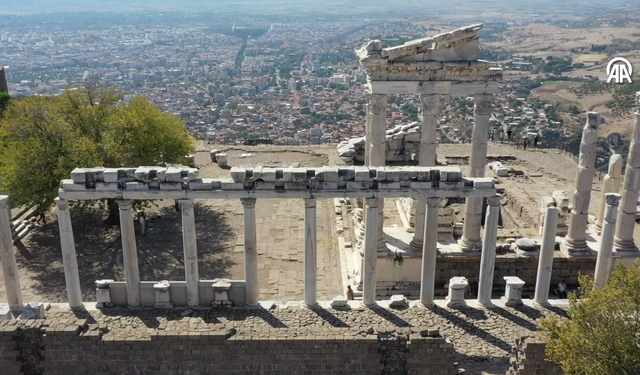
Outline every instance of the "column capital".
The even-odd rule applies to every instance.
[[[54,200],[57,206],[58,210],[65,210],[69,209],[69,201],[65,199],[62,199],[58,197],[54,199]]]
[[[241,199],[240,199],[242,204],[245,209],[248,208],[255,208],[256,203],[256,199],[254,198],[243,198]]]
[[[421,99],[422,109],[423,113],[436,114],[440,108],[442,102],[441,97],[443,95],[437,94],[422,94]]]
[[[621,199],[621,195],[617,193],[607,193],[606,195],[605,193],[606,204],[612,206],[618,206]]]
[[[492,109],[494,100],[494,96],[490,94],[474,94],[474,101],[475,105],[474,110],[474,114],[479,115],[487,115],[491,114]]]
[[[439,206],[440,202],[440,198],[431,197],[426,199],[426,203],[427,207],[435,208]]]
[[[305,208],[315,208],[316,206],[316,199],[312,198],[308,198],[304,199],[305,204]]]
[[[194,200],[192,199],[186,199],[182,200],[179,200],[180,204],[180,206],[183,210],[186,209],[193,209],[194,205]]]
[[[130,210],[132,207],[132,200],[124,199],[116,199],[116,203],[118,204],[120,210]]]
[[[488,200],[488,204],[491,206],[499,206],[500,204],[500,202],[503,197],[502,195],[497,195],[487,198]]]
[[[377,198],[366,198],[366,207],[369,208],[377,208],[378,206],[379,199]]]

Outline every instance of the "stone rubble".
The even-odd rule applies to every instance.
[[[421,126],[419,122],[413,122],[406,125],[398,125],[393,128],[386,131],[386,162],[394,162],[418,160],[419,155],[421,132]],[[338,146],[338,155],[346,164],[351,165],[355,162],[365,162],[365,137],[358,137],[341,142]]]

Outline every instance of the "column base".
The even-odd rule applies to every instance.
[[[424,304],[421,302],[417,302],[415,306],[419,308],[429,309],[433,309],[435,305],[433,302],[429,304]]]
[[[567,236],[560,244],[560,249],[562,253],[568,257],[583,256],[590,255],[591,250],[588,246],[586,240],[576,240]]]
[[[413,239],[410,243],[410,247],[411,251],[415,252],[420,253],[423,251],[423,242],[419,241],[414,241]]]
[[[613,245],[613,255],[624,256],[634,255],[638,256],[640,255],[640,251],[633,239],[626,240],[615,237]]]
[[[592,225],[589,226],[589,233],[590,233],[595,236],[601,236],[602,230],[602,223],[598,221],[596,221],[596,223]]]
[[[382,239],[378,241],[377,247],[377,251],[378,255],[387,255],[389,251],[388,247],[383,237]]]
[[[482,241],[480,240],[470,240],[464,237],[463,237],[458,241],[458,245],[460,246],[461,251],[466,252],[480,252],[482,249]]]

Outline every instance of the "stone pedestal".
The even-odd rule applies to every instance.
[[[600,236],[602,231],[602,226],[604,218],[606,199],[606,194],[611,193],[618,193],[620,189],[621,178],[622,174],[622,169],[624,162],[622,156],[619,154],[614,154],[609,158],[608,172],[603,179],[600,204],[596,222],[593,228],[594,235]]]
[[[550,290],[550,286],[555,246],[556,231],[558,218],[561,210],[556,207],[552,206],[547,208],[544,217],[544,222],[542,244],[539,257],[534,300],[536,304],[543,306],[548,305],[548,295]]]
[[[495,266],[496,246],[498,226],[500,211],[500,199],[503,197],[499,195],[488,199],[489,204],[486,216],[480,267],[480,276],[479,280],[477,302],[486,306],[491,305],[491,298],[493,283],[494,270]]]
[[[215,157],[216,162],[220,168],[227,168],[228,166],[228,155],[225,153],[218,153],[220,154],[216,154]]]
[[[127,294],[127,303],[129,307],[138,307],[141,305],[140,294],[140,282],[136,242],[132,209],[132,204],[131,200],[116,200],[119,207],[121,234],[122,241],[124,266]]]
[[[474,124],[472,136],[471,154],[469,164],[469,177],[484,177],[485,173],[489,127],[489,122],[493,100],[493,96],[485,94],[476,94],[474,97],[475,104],[474,113]],[[463,236],[460,242],[461,251],[480,251],[482,247],[480,235],[481,230],[482,210],[483,201],[482,198],[466,198]]]
[[[615,225],[616,225],[618,206],[622,195],[615,193],[609,193],[605,195],[605,208],[603,217],[602,232],[600,247],[597,258],[594,279],[594,286],[599,287],[603,287],[610,276],[612,263],[611,258],[613,247]]]
[[[195,224],[194,201],[190,199],[180,201],[180,205],[182,214],[183,244],[185,276],[187,291],[187,305],[191,307],[195,307],[199,305],[199,280],[198,259],[197,246],[196,241],[197,237]]]
[[[577,169],[575,190],[574,195],[574,205],[570,217],[569,226],[567,235],[561,245],[561,249],[566,256],[579,256],[589,251],[586,240],[588,220],[588,212],[595,167],[596,151],[596,145],[598,134],[598,127],[604,123],[604,118],[596,112],[589,112],[583,131],[580,149],[579,161]]]
[[[217,154],[221,153],[221,151],[216,149],[212,149],[211,151],[210,149],[210,156],[211,162],[216,163],[217,163],[216,156]]]
[[[229,298],[229,291],[231,284],[228,279],[216,279],[212,285],[214,292],[214,297],[213,306],[230,307],[232,304]]]
[[[174,307],[174,303],[171,301],[170,290],[170,284],[168,280],[163,280],[153,285],[155,293],[155,303],[154,307],[162,309],[170,309]]]
[[[616,254],[623,255],[640,255],[633,237],[636,219],[636,213],[640,187],[640,92],[638,92],[636,97],[637,103],[637,107],[635,115],[635,120],[623,183],[623,192],[618,215],[614,241],[614,250]]]
[[[446,299],[447,303],[447,307],[464,307],[467,305],[465,299],[465,292],[468,286],[468,280],[464,277],[452,277],[449,282],[449,286],[448,295]]]
[[[505,276],[504,279],[506,281],[505,294],[502,298],[505,302],[505,306],[519,306],[523,305],[522,298],[522,289],[525,284],[525,282],[519,278],[514,276]]]
[[[348,307],[348,301],[346,297],[344,296],[338,296],[334,297],[331,303],[331,307],[335,309],[345,308]]]
[[[11,232],[11,214],[8,202],[8,196],[0,196],[0,257],[4,279],[5,288],[9,307],[12,311],[19,311],[23,309],[23,304],[19,278],[19,270],[17,265]]]
[[[96,308],[113,307],[110,294],[109,283],[114,282],[114,279],[104,279],[95,281],[96,291]]]
[[[257,240],[256,225],[256,216],[255,211],[256,199],[241,199],[244,209],[244,234],[245,256],[245,272],[246,294],[246,305],[251,306],[257,306],[259,303],[259,289],[258,266]]]
[[[68,201],[60,198],[55,199],[58,209],[58,224],[59,228],[63,262],[68,299],[70,307],[74,308],[83,307],[79,277],[75,245]]]

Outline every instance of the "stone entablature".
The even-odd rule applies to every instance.
[[[436,197],[467,196],[492,196],[495,192],[493,178],[464,178],[460,169],[451,167],[378,167],[346,166],[342,167],[303,168],[231,168],[231,179],[197,179],[197,169],[185,167],[179,168],[146,167],[117,169],[93,168],[78,168],[72,172],[71,179],[62,180],[59,194],[61,199],[96,199],[105,198],[128,199],[214,199],[237,198],[306,198],[367,197],[410,197],[425,196]]]

